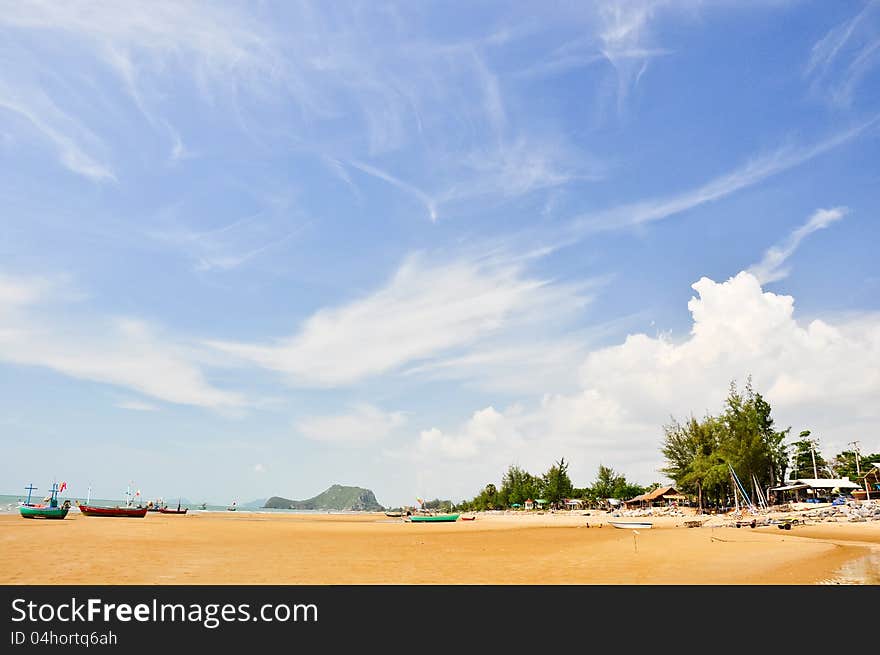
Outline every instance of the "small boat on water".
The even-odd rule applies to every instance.
[[[453,522],[458,520],[460,514],[447,514],[445,515],[413,515],[409,517],[409,521],[414,522],[424,522],[428,523],[441,522]]]
[[[62,483],[60,491],[57,484],[53,483],[51,494],[48,500],[48,504],[37,504],[31,503],[31,492],[36,489],[32,484],[27,487],[28,493],[27,501],[19,506],[20,515],[25,518],[65,519],[71,506],[70,500],[66,500],[59,505],[58,494],[66,487],[66,483]]]
[[[206,510],[207,508],[207,503],[202,502],[198,507],[199,510]]]
[[[237,508],[236,507],[237,502],[235,501],[233,501],[231,505],[227,507],[227,511],[236,511]]]
[[[173,514],[184,515],[188,512],[188,508],[181,508],[180,500],[176,509],[165,507],[161,507],[157,510],[163,514]]]
[[[654,525],[650,522],[640,522],[634,521],[630,522],[626,521],[608,521],[609,524],[616,528],[623,529],[649,529]]]

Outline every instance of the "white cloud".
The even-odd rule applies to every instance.
[[[830,150],[846,143],[875,125],[880,119],[880,115],[876,115],[852,128],[840,132],[812,146],[804,148],[781,148],[769,154],[755,158],[739,168],[713,179],[698,187],[673,196],[650,199],[584,215],[573,220],[571,232],[579,236],[593,232],[628,227],[664,219],[690,209],[724,197],[742,189],[752,186],[774,175],[804,163]]]
[[[70,116],[58,108],[43,92],[28,85],[20,86],[15,93],[0,78],[0,107],[25,119],[38,133],[55,147],[62,165],[73,172],[96,181],[116,179],[110,168],[85,152],[82,144],[86,143],[98,150],[104,149],[103,144],[91,132]]]
[[[79,296],[57,297],[59,290],[46,286],[46,280],[2,276],[0,280],[0,361],[21,365],[46,367],[71,377],[124,387],[154,398],[175,403],[222,409],[242,408],[248,404],[242,394],[217,388],[208,382],[199,364],[202,355],[184,340],[163,335],[156,327],[138,319],[123,317],[81,317],[66,306]]]
[[[762,284],[764,284],[786,278],[790,270],[781,268],[785,261],[796,251],[802,240],[815,231],[826,228],[831,224],[843,218],[848,212],[847,207],[836,207],[831,209],[819,209],[815,211],[805,224],[794,230],[788,238],[782,245],[774,246],[766,251],[762,260],[748,269]]]
[[[880,64],[880,2],[870,0],[856,15],[831,29],[812,48],[808,62],[804,70],[805,75],[812,78],[812,89],[830,99],[837,105],[846,106],[851,105],[856,88],[868,74]]]
[[[586,484],[602,462],[645,484],[660,478],[662,427],[670,418],[719,412],[732,379],[742,387],[750,374],[755,387],[771,404],[778,429],[792,425],[794,434],[807,426],[820,436],[829,456],[844,448],[847,441],[872,433],[880,418],[880,316],[869,314],[835,320],[800,321],[795,318],[793,297],[763,291],[757,278],[745,271],[721,283],[704,277],[692,286],[698,294],[687,303],[694,322],[689,337],[675,341],[668,336],[629,335],[622,343],[590,352],[580,366],[580,391],[570,394],[546,394],[534,407],[515,406],[499,412],[489,406],[456,430],[446,431],[436,427],[421,431],[417,442],[421,458],[432,456],[438,479],[448,474],[452,465],[440,466],[438,457],[480,461],[481,478],[469,481],[471,491],[486,482],[486,471],[495,471],[498,478],[510,463],[517,462],[536,473],[550,461],[564,455],[571,463],[575,479]]]
[[[370,404],[362,403],[353,407],[351,413],[338,415],[309,417],[299,421],[296,425],[297,430],[310,440],[363,445],[372,444],[386,438],[395,430],[406,422],[406,416],[401,412],[386,412]]]
[[[116,407],[135,411],[158,411],[158,407],[153,404],[141,401],[130,400],[128,401],[122,401],[115,404]]]
[[[447,457],[458,458],[469,458],[477,455],[481,447],[490,445],[498,439],[499,428],[505,424],[505,417],[491,406],[482,410],[476,411],[471,418],[461,429],[457,434],[448,435],[435,428],[420,432],[418,445],[420,453],[427,455],[439,454]]]
[[[91,90],[87,73],[67,69],[68,62],[84,56],[117,76],[138,110],[154,129],[159,129],[173,141],[172,159],[178,159],[185,154],[179,134],[159,112],[167,94],[153,90],[155,81],[167,75],[172,64],[180,65],[210,101],[214,88],[233,90],[244,84],[257,91],[274,75],[275,46],[265,27],[233,7],[207,3],[157,2],[146,5],[88,1],[69,4],[46,2],[2,3],[0,13],[0,33],[3,37],[5,65],[0,71],[0,106],[26,119],[41,135],[53,144],[64,167],[95,181],[116,180],[108,161],[107,144],[94,133],[106,128],[106,107],[100,106],[100,95]],[[58,56],[48,44],[64,46],[67,59],[45,66],[40,55]]]
[[[253,470],[255,473],[259,473],[261,474],[266,472],[266,468],[263,464],[259,463],[258,463],[254,465]]]
[[[382,170],[364,163],[356,161],[349,161],[350,165],[372,176],[382,180],[404,191],[418,200],[425,205],[429,217],[432,222],[436,222],[437,218],[437,213],[436,202],[424,192],[412,185],[405,182]]]
[[[527,332],[530,324],[559,325],[588,302],[579,286],[555,284],[548,280],[526,277],[521,262],[502,259],[465,259],[433,264],[423,256],[408,257],[388,283],[372,294],[339,307],[323,309],[309,317],[295,335],[268,345],[211,341],[208,345],[262,367],[287,374],[293,384],[327,386],[342,385],[418,363],[447,356],[460,356],[490,339],[513,338]]]

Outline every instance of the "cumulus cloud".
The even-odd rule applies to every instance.
[[[353,444],[371,444],[386,438],[396,429],[406,423],[406,416],[401,412],[386,412],[370,404],[363,403],[355,406],[350,413],[337,415],[308,417],[298,422],[296,427],[300,433],[311,440]]]
[[[572,471],[583,482],[590,481],[598,463],[608,464],[645,483],[658,479],[662,458],[659,452],[663,426],[672,415],[681,418],[719,412],[732,379],[743,385],[750,374],[755,388],[770,401],[778,427],[811,428],[833,454],[852,438],[864,438],[865,431],[880,419],[880,316],[871,314],[828,320],[799,321],[795,316],[794,297],[764,291],[755,275],[744,271],[721,283],[704,277],[692,285],[697,294],[687,303],[694,323],[687,338],[676,340],[667,335],[630,334],[622,343],[590,352],[580,365],[580,390],[572,394],[545,395],[533,408],[519,405],[500,411],[490,407],[475,413],[467,423],[448,432],[435,427],[421,432],[418,439],[420,454],[481,460],[482,477],[491,465],[499,474],[513,461],[536,467],[546,466],[549,457],[565,456],[573,462]]]

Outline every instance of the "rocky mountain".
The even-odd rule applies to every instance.
[[[282,509],[316,510],[356,511],[380,511],[384,509],[377,501],[374,494],[370,489],[334,484],[324,492],[312,498],[305,500],[292,500],[277,496],[267,499],[263,507],[267,508]]]

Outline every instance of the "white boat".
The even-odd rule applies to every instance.
[[[650,522],[641,522],[613,521],[609,521],[609,524],[616,528],[623,529],[649,529],[654,525]]]

